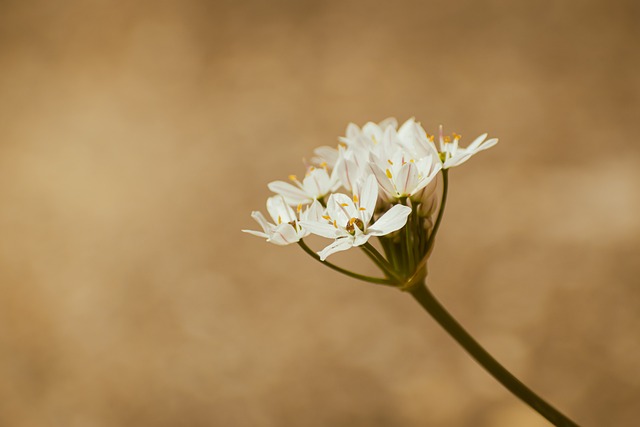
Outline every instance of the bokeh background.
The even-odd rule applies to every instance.
[[[584,426],[635,426],[640,416],[640,144],[640,4],[636,1],[356,1],[33,1],[3,0],[0,4],[0,427],[52,426],[546,426],[546,422],[490,378],[404,293],[355,282],[324,268],[295,247],[274,247],[239,230],[256,227],[248,214],[264,207],[268,182],[304,171],[301,161],[317,145],[334,145],[349,122],[416,117],[432,133],[440,123],[469,140],[486,131],[502,142],[452,172],[450,203],[430,266],[429,282],[435,294],[494,355],[529,385]],[[356,252],[335,259],[360,271],[375,272]]]

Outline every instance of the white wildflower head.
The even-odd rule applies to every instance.
[[[271,223],[259,212],[251,213],[263,231],[242,230],[278,245],[297,243],[306,251],[335,270],[363,280],[403,287],[426,273],[426,260],[430,252],[441,220],[446,197],[448,169],[463,163],[476,153],[497,144],[497,139],[486,140],[486,133],[477,138],[466,148],[459,146],[460,135],[444,136],[440,127],[437,147],[434,136],[429,135],[415,119],[409,119],[399,127],[394,117],[377,123],[369,122],[361,127],[351,123],[337,146],[322,146],[315,149],[305,175],[302,179],[290,174],[288,181],[273,181],[267,185],[276,195],[267,199],[267,209],[272,219]],[[329,255],[356,247],[361,247],[383,272],[385,279],[362,276],[325,261]],[[310,234],[333,240],[316,255],[302,240]],[[376,237],[384,255],[368,241]]]

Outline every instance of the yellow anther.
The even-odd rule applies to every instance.
[[[323,215],[322,218],[328,221],[331,221],[331,217],[327,215]]]
[[[336,220],[333,221],[333,226],[336,228],[338,228]]]
[[[393,165],[393,163],[389,158],[388,163],[391,165]]]
[[[353,225],[357,219],[352,217],[349,221],[349,225]]]
[[[366,208],[364,207],[360,207],[359,210],[362,211],[366,211]]]
[[[410,163],[415,163],[415,159],[410,159]]]
[[[377,140],[373,134],[371,137],[371,138],[374,144],[377,144]]]
[[[427,135],[427,137],[430,142],[434,142],[434,135]]]
[[[454,132],[452,135],[454,139],[458,140],[462,138],[462,136]]]
[[[394,178],[393,177],[391,171],[388,169],[386,169],[386,176],[390,179]]]
[[[297,207],[297,211],[299,214],[302,210],[302,204],[298,204]]]
[[[293,181],[297,181],[297,176],[292,174],[288,176],[289,180]]]
[[[347,207],[350,205],[347,203],[343,203],[339,205],[343,207]]]
[[[451,138],[449,136],[445,136],[443,139],[445,143],[449,143],[451,142]]]
[[[281,224],[282,222],[281,216],[278,216],[278,224]]]
[[[322,162],[321,164],[320,162],[320,167],[324,168],[325,169],[326,169],[328,165],[327,164],[326,162]]]
[[[356,193],[355,195],[354,193],[353,197],[353,201],[354,203],[358,203],[359,201],[359,199]]]

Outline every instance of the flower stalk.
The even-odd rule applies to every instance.
[[[489,373],[506,388],[554,425],[560,427],[574,427],[578,425],[535,393],[506,369],[481,346],[451,315],[439,302],[430,291],[424,283],[412,287],[409,291],[413,297],[445,330],[459,344]]]

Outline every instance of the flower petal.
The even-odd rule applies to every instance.
[[[273,230],[273,234],[271,236],[267,241],[274,244],[283,246],[289,244],[298,242],[300,238],[292,225],[287,223],[283,223],[278,226]]]
[[[369,165],[370,169],[373,173],[379,185],[384,191],[388,196],[393,197],[396,195],[396,191],[385,172],[375,163],[372,160]]]
[[[375,176],[369,174],[359,193],[359,217],[366,226],[368,224],[372,216],[376,206],[378,195],[378,185]]]
[[[251,216],[261,227],[265,233],[270,233],[274,226],[268,222],[262,213],[258,211],[252,211]]]
[[[335,227],[331,224],[317,221],[313,221],[303,220],[298,223],[307,231],[313,234],[330,239],[334,239],[341,236],[341,230]]]
[[[255,236],[264,238],[268,239],[269,237],[269,235],[263,232],[256,231],[250,230],[241,230],[241,231]]]
[[[352,199],[346,195],[341,193],[333,193],[327,206],[328,211],[330,216],[337,221],[339,225],[344,227],[349,220],[354,217],[358,217],[358,211],[354,204]]]
[[[318,253],[318,254],[323,262],[327,257],[334,253],[347,250],[353,247],[353,240],[351,236],[346,237],[342,238],[336,240],[331,244]]]
[[[278,225],[282,223],[287,223],[297,220],[294,211],[286,204],[285,199],[281,196],[274,196],[268,198],[266,203],[267,209],[275,224]]]
[[[293,185],[283,181],[274,181],[268,184],[268,188],[272,191],[284,197],[287,203],[293,205],[310,203],[313,199],[310,195],[306,194],[306,192],[299,188]]]
[[[406,206],[398,204],[394,206],[384,214],[367,230],[367,234],[374,236],[380,236],[385,235],[400,229],[406,224],[408,217],[412,210],[412,209]]]

